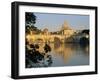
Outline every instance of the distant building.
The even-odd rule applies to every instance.
[[[31,33],[26,34],[26,38],[30,43],[31,44],[35,42],[55,42],[56,40],[62,42],[79,42],[80,40],[80,38],[85,37],[88,39],[89,39],[89,30],[76,30],[72,29],[66,21],[65,20],[61,27],[59,31],[54,30],[56,31],[54,32],[50,32],[47,27],[42,30],[40,30],[34,31],[36,30],[32,31],[33,30],[28,31]],[[37,34],[38,31],[39,34]]]
[[[45,29],[44,28],[42,32],[44,35],[48,35],[49,33],[48,29],[46,28]]]
[[[75,33],[75,30],[71,29],[69,25],[65,20],[64,23],[65,24],[63,24],[61,29],[62,33],[62,35],[67,35],[65,36],[69,37]]]

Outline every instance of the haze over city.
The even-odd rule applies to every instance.
[[[35,26],[38,27],[38,28],[43,30],[44,28],[48,28],[49,32],[50,31],[60,30],[62,26],[62,25],[64,22],[65,20],[67,22],[72,29],[78,30],[89,29],[89,16],[87,15],[81,15],[67,14],[60,14],[46,13],[34,13],[36,17],[36,21]]]

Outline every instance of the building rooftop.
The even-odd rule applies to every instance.
[[[62,26],[61,30],[72,30],[69,25],[67,21],[64,21],[63,25]]]

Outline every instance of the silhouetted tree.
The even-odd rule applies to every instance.
[[[80,38],[80,43],[81,45],[85,45],[89,44],[89,39],[85,37],[81,37],[83,38]]]
[[[25,15],[26,26],[25,24],[26,28],[26,33],[30,33],[30,29],[31,31],[35,31],[36,34],[40,33],[42,31],[38,29],[36,29],[38,28],[33,25],[36,23],[36,15],[35,17],[34,13],[30,12],[26,12]]]
[[[82,33],[87,34],[89,34],[89,30],[83,30]]]
[[[35,17],[34,13],[30,12],[26,12],[25,15],[26,21],[26,25],[30,25],[34,26],[34,25],[36,22],[36,15]]]

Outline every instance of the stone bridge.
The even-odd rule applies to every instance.
[[[81,37],[86,37],[86,35],[73,35],[69,37],[65,35],[27,35],[26,38],[30,41],[35,42],[39,41],[46,42],[68,42],[68,40],[71,42],[73,42],[73,40],[70,39],[74,39],[74,42],[77,41],[78,42],[79,41]]]
[[[52,42],[57,41],[64,42],[63,39],[64,41],[65,37],[64,35],[27,35],[26,38],[35,42],[37,41],[48,42]]]

